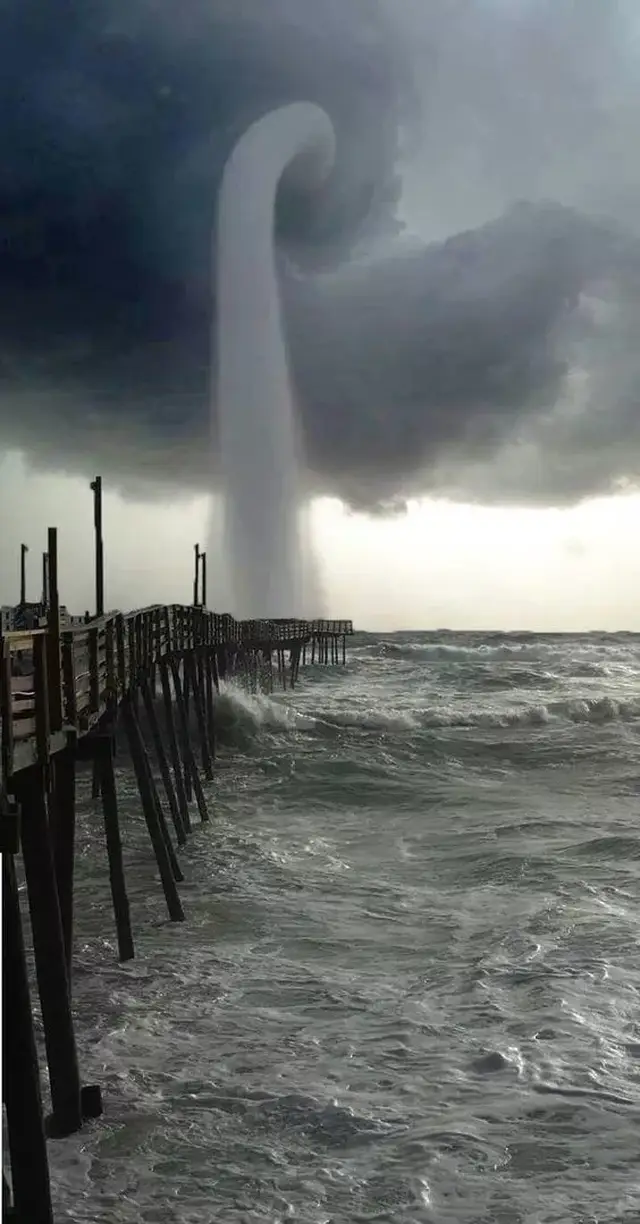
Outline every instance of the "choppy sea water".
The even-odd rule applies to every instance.
[[[220,699],[221,740],[216,781],[208,793],[212,824],[197,828],[183,852],[185,925],[167,923],[140,812],[126,771],[119,779],[137,957],[128,967],[117,966],[99,813],[84,791],[80,837],[74,996],[83,1079],[102,1083],[106,1115],[78,1136],[49,1144],[58,1219],[131,1222],[296,1221],[306,1224],[389,1221],[465,1224],[599,1224],[640,1220],[640,638],[627,635],[549,636],[432,634],[358,637],[346,668],[306,668],[297,693],[257,699],[228,689]]]

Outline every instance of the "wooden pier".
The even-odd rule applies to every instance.
[[[93,772],[93,795],[101,804],[119,959],[125,962],[135,954],[123,862],[114,759],[116,728],[124,732],[170,920],[185,919],[178,886],[183,878],[178,855],[192,828],[192,816],[208,822],[216,753],[216,701],[221,682],[235,679],[253,691],[293,687],[304,663],[337,664],[346,660],[346,639],[354,632],[350,621],[238,621],[197,606],[161,606],[84,621],[60,619],[54,552],[50,557],[47,620],[37,629],[7,632],[0,635],[0,844],[3,878],[3,1090],[6,1111],[12,1186],[3,1179],[4,1218],[43,1224],[53,1221],[45,1138],[68,1135],[102,1112],[100,1085],[82,1083],[71,1009],[73,950],[73,894],[77,767],[88,762]],[[22,852],[52,1105],[51,1117],[44,1120],[15,862]]]

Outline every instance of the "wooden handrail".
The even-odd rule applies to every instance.
[[[48,628],[12,631],[1,636],[4,688],[0,709],[2,724],[2,772],[4,776],[25,767],[36,755],[42,755],[46,741],[53,752],[64,746],[69,734],[83,735],[92,730],[111,706],[144,681],[156,664],[167,657],[187,655],[199,648],[222,649],[231,655],[296,649],[310,643],[353,635],[352,621],[286,619],[237,621],[229,615],[214,613],[190,605],[155,605],[127,613],[113,612],[86,622],[64,624],[54,651]],[[37,675],[13,675],[12,659],[20,653],[32,661],[38,653]],[[41,660],[59,658],[58,667],[49,667],[44,684]]]

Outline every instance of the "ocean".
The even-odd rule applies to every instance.
[[[80,815],[74,997],[83,1080],[103,1085],[105,1116],[78,1135],[49,1145],[57,1219],[80,1222],[339,1224],[397,1221],[401,1224],[637,1224],[640,1214],[640,638],[632,635],[433,634],[357,635],[346,667],[303,669],[297,691],[260,698],[227,688],[220,697],[217,776],[208,790],[211,824],[196,827],[182,855],[186,924],[168,923],[132,779],[122,762],[119,786],[137,959],[118,967],[99,811],[84,780]]]

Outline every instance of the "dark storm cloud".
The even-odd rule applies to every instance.
[[[50,467],[95,468],[124,483],[209,488],[208,419],[211,247],[216,191],[227,155],[245,126],[271,107],[302,98],[323,104],[338,128],[338,160],[331,182],[315,199],[280,198],[277,233],[300,269],[284,271],[287,326],[313,484],[361,506],[395,507],[404,494],[422,489],[486,499],[566,500],[634,481],[640,471],[636,324],[640,254],[632,229],[640,201],[640,175],[635,147],[640,89],[630,40],[634,10],[612,0],[487,0],[478,5],[376,0],[110,0],[84,5],[7,0],[1,5],[0,128],[0,443],[19,446]],[[429,246],[394,250],[406,150],[414,157],[406,178],[425,213],[420,222]],[[376,252],[366,263],[349,263],[352,253]]]

